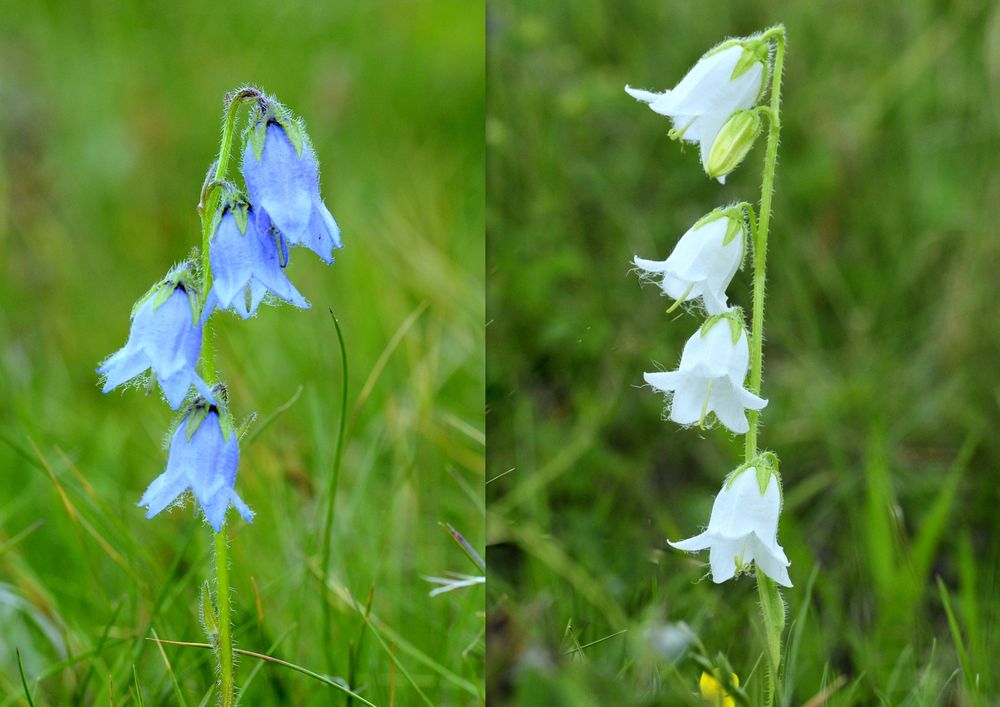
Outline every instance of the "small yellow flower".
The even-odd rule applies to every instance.
[[[721,682],[716,676],[703,671],[700,680],[699,685],[702,698],[706,701],[717,707],[735,707],[735,701],[725,690]],[[730,682],[735,686],[739,687],[739,679],[736,674],[731,673],[730,678]]]

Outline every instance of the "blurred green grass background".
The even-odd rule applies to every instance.
[[[658,91],[671,87],[716,42],[785,22],[789,39],[783,95],[783,130],[770,241],[762,444],[780,455],[786,500],[778,538],[789,554],[794,589],[784,592],[792,625],[782,704],[996,704],[1000,696],[995,667],[1000,644],[999,439],[1000,333],[996,296],[1000,267],[995,207],[1000,200],[1000,6],[981,1],[888,3],[734,2],[680,3],[496,0],[487,13],[487,414],[488,688],[492,705],[695,705],[700,670],[687,654],[726,655],[752,696],[759,690],[761,646],[752,578],[716,586],[704,579],[707,559],[669,550],[664,540],[688,537],[704,526],[724,475],[739,463],[742,441],[721,430],[682,430],[662,420],[663,399],[642,386],[642,371],[673,367],[698,318],[663,314],[669,302],[630,272],[632,255],[662,260],[692,222],[731,200],[758,200],[763,140],[723,187],[703,176],[695,148],[680,149],[665,136],[671,124],[623,93],[625,83]],[[729,289],[731,300],[748,309],[751,279],[744,269]],[[691,645],[682,621],[703,645]]]
[[[242,3],[2,3],[0,27],[0,401],[0,705],[26,704],[14,652],[19,650],[34,704],[214,704],[212,656],[205,650],[165,646],[162,652],[147,637],[200,642],[199,586],[212,572],[211,533],[187,507],[146,522],[135,502],[165,464],[164,436],[173,417],[162,401],[134,392],[101,396],[94,368],[126,341],[131,303],[201,240],[195,205],[204,174],[217,153],[223,93],[249,81],[274,94],[304,119],[321,163],[323,196],[342,227],[345,246],[330,269],[304,251],[295,253],[289,275],[314,306],[310,311],[266,308],[253,321],[216,317],[217,360],[237,419],[256,410],[259,424],[244,441],[237,490],[258,514],[253,525],[233,522],[231,553],[238,644],[347,681],[375,704],[482,705],[483,588],[473,587],[432,598],[423,576],[476,570],[437,523],[450,522],[483,552],[484,199],[483,6],[460,2],[274,3],[252,0]],[[330,309],[342,323],[349,360],[348,434],[336,508],[331,575],[332,645],[323,645],[318,554],[340,410],[340,357]],[[344,695],[294,671],[242,657],[237,676],[244,704],[345,704]]]

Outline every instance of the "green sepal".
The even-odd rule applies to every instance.
[[[744,50],[731,75],[731,80],[734,80],[746,72],[755,64],[759,63],[765,67],[770,51],[770,47],[768,43],[759,39],[751,39],[740,42]]]
[[[225,441],[228,442],[233,434],[235,433],[232,417],[226,409],[219,410],[220,427]]]
[[[186,430],[186,437],[189,442],[210,411],[210,406],[202,404],[203,405],[196,405],[191,411],[187,417]]]
[[[783,497],[781,479],[779,471],[779,459],[773,451],[765,451],[758,454],[753,458],[742,464],[727,475],[723,486],[728,489],[732,486],[738,476],[751,468],[755,469],[756,478],[761,495],[765,495],[771,476],[775,477],[778,481],[779,497]]]
[[[267,120],[259,120],[249,131],[249,141],[255,157],[258,162],[262,159],[262,153],[266,136]]]
[[[731,331],[732,340],[735,345],[745,330],[743,312],[740,307],[733,307],[731,310],[708,317],[702,325],[699,331],[701,336],[704,337],[714,325],[724,319],[728,320]]]
[[[250,412],[239,425],[236,430],[237,439],[242,439],[251,426],[256,420],[257,416],[257,412]]]
[[[193,320],[197,323],[199,314],[198,305],[195,301],[197,292],[197,281],[192,272],[193,266],[192,262],[188,261],[180,264],[171,269],[165,277],[150,287],[145,294],[134,303],[131,312],[131,317],[134,317],[139,308],[153,297],[153,310],[158,309],[173,293],[179,287],[183,287],[188,294],[192,307]]]
[[[284,130],[289,140],[295,148],[298,157],[301,158],[303,147],[305,140],[305,132],[299,120],[291,116],[291,114],[286,112],[286,114],[278,118],[277,122]]]
[[[723,241],[723,246],[728,245],[738,234],[743,235],[745,226],[742,208],[738,207],[734,207],[726,213],[730,220]]]
[[[726,216],[728,212],[728,208],[722,207],[713,210],[701,218],[693,225],[692,230],[697,230],[708,224]]]
[[[165,282],[157,291],[153,299],[153,310],[157,309],[166,302],[176,289],[177,285],[171,283]]]
[[[202,584],[201,598],[203,626],[207,636],[213,645],[217,644],[219,633],[219,624],[217,616],[211,600],[211,590],[207,581]]]

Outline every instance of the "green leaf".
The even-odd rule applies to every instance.
[[[207,636],[214,646],[217,643],[219,634],[218,619],[211,601],[210,587],[207,581],[203,583],[201,594],[202,604],[202,613],[203,625]]]

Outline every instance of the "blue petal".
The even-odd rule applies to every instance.
[[[251,201],[255,208],[267,211],[275,225],[293,245],[299,243],[309,222],[313,198],[319,194],[318,171],[313,152],[307,141],[303,146],[301,158],[297,153],[282,127],[274,122],[267,126],[261,159],[257,160],[249,141],[245,147],[242,169]]]
[[[340,232],[335,220],[323,202],[317,198],[314,205],[309,224],[305,237],[299,244],[313,251],[327,264],[333,264],[333,249],[342,247],[340,239]]]
[[[124,347],[104,361],[97,372],[105,377],[105,383],[101,391],[105,394],[143,373],[150,365],[148,358],[143,352],[127,343]]]
[[[138,504],[147,508],[146,518],[150,519],[175,502],[179,496],[187,490],[187,484],[184,477],[167,471],[158,476],[148,487]]]
[[[230,492],[230,500],[244,520],[251,524],[255,514],[243,500],[236,494],[235,489]]]
[[[184,368],[192,369],[199,357],[201,344],[201,328],[192,321],[192,312],[187,292],[179,286],[159,307],[153,308],[154,298],[147,300],[136,314],[134,326],[137,338],[136,344],[141,347],[149,358],[153,370],[159,378],[165,378]]]
[[[221,309],[230,309],[237,298],[242,298],[244,291],[254,273],[254,244],[256,240],[256,227],[253,220],[248,219],[247,230],[241,234],[235,217],[229,210],[223,214],[210,245],[210,260],[213,278],[212,290],[216,295]]]

